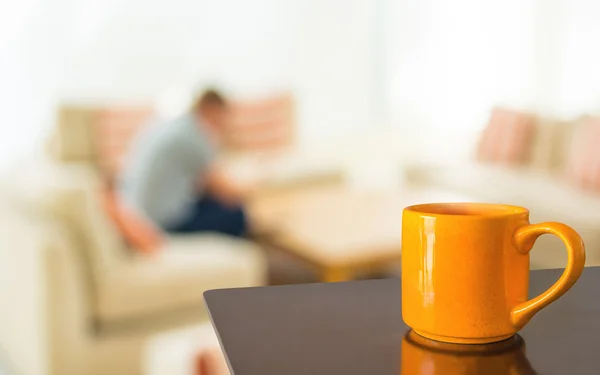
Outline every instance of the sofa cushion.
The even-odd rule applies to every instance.
[[[544,169],[552,173],[563,174],[567,165],[567,161],[572,145],[575,131],[580,125],[582,118],[570,121],[556,120],[546,120],[550,125],[544,128],[544,129],[547,134],[547,150],[546,157],[547,163],[544,167]]]
[[[295,129],[295,109],[294,98],[290,92],[283,92],[261,98],[249,99],[238,98],[230,102],[230,120],[226,128],[224,139],[226,148],[230,151],[244,152],[280,150],[288,148],[294,143]]]
[[[108,181],[113,181],[122,169],[126,154],[135,136],[153,113],[151,105],[134,104],[109,105],[105,104],[89,105],[66,104],[59,109],[56,128],[50,143],[50,152],[57,159],[63,161],[83,161],[97,165]],[[229,152],[254,152],[277,151],[291,147],[295,139],[295,103],[293,95],[289,92],[285,92],[254,99],[238,98],[231,101],[231,116],[225,130],[223,147]]]
[[[600,191],[600,119],[596,118],[588,118],[577,127],[574,133],[571,148],[567,158],[567,176],[570,182],[579,187],[584,189]]]
[[[197,234],[168,238],[163,249],[153,256],[140,256],[134,257],[107,278],[99,287],[96,315],[97,319],[105,323],[112,323],[122,320],[134,319],[190,307],[201,306],[203,302],[203,292],[209,289],[258,285],[264,284],[265,264],[260,248],[250,242],[216,234]]]
[[[521,165],[529,162],[531,155],[531,144],[535,134],[537,125],[534,118],[531,114],[500,108],[495,108],[492,112],[490,120],[482,135],[478,146],[476,159],[481,162],[487,162],[505,165]]]
[[[96,144],[97,154],[97,160],[99,168],[107,182],[113,183],[122,170],[129,150],[133,141],[143,127],[146,126],[153,112],[151,107],[107,107],[94,109],[93,123],[90,124],[93,128],[94,139]]]
[[[91,108],[84,106],[67,105],[58,109],[56,121],[55,130],[49,143],[49,151],[53,157],[59,160],[67,162],[83,162],[96,163],[97,151],[95,144],[93,130],[90,124],[94,122],[94,112]]]
[[[107,182],[112,182],[121,170],[127,152],[135,136],[153,113],[150,105],[122,105],[118,106],[102,105],[95,106],[65,105],[59,110],[56,128],[50,143],[50,153],[56,159],[65,162],[85,162],[97,167]]]
[[[568,130],[567,125],[571,125],[570,123],[556,120],[556,119],[545,117],[539,119],[535,137],[532,142],[531,157],[529,165],[533,169],[554,172],[562,168],[564,156],[564,152],[561,148],[563,141],[568,135],[565,130]]]

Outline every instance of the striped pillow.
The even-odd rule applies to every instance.
[[[536,125],[534,116],[530,114],[501,108],[495,108],[492,112],[490,120],[480,139],[477,151],[476,160],[483,162],[487,162],[508,165],[521,165],[527,163],[531,155],[531,145],[536,132]]]
[[[95,127],[97,157],[98,165],[109,183],[112,184],[122,169],[124,161],[132,141],[136,135],[146,123],[152,114],[152,109],[148,107],[143,107],[131,108],[121,107],[119,108],[104,108],[95,110],[93,123]]]
[[[586,118],[578,127],[575,131],[572,144],[567,157],[567,179],[576,186],[587,189],[600,191],[600,118]]]
[[[295,123],[294,97],[289,93],[283,93],[278,95],[258,100],[248,101],[235,100],[231,102],[231,108],[230,120],[226,130],[225,143],[227,148],[234,151],[260,151],[281,149],[290,146],[294,141]]]

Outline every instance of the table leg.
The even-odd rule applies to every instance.
[[[343,267],[329,268],[324,270],[321,274],[321,280],[324,282],[335,282],[348,281],[352,279],[352,274],[349,269]]]

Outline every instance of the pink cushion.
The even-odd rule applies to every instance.
[[[137,134],[146,123],[152,113],[151,108],[147,107],[119,107],[117,108],[104,108],[96,110],[94,114],[94,123],[96,127],[96,148],[98,152],[98,164],[108,181],[112,182],[121,171],[125,157],[133,140]]]
[[[226,141],[229,148],[241,151],[279,149],[293,144],[295,122],[294,101],[291,93],[283,93],[271,97],[249,101],[232,101],[231,106],[231,117],[227,128]]]
[[[531,114],[500,108],[495,108],[492,112],[490,120],[480,139],[477,152],[477,161],[511,165],[518,165],[527,163],[530,156],[533,138],[535,136],[536,128],[535,119]]]
[[[567,157],[567,177],[569,181],[578,187],[600,191],[600,118],[587,118],[577,129],[573,137],[573,142],[569,153]]]

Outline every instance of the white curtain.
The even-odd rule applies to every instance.
[[[17,156],[33,151],[35,145],[40,143],[43,136],[44,126],[53,115],[57,87],[60,81],[61,63],[61,56],[66,45],[61,42],[66,28],[60,22],[60,7],[63,0],[56,0],[53,4],[36,0],[26,0],[18,2],[0,1],[0,170],[13,163]]]
[[[423,0],[419,1],[388,1],[388,36],[386,47],[387,103],[391,117],[401,126],[434,128],[438,131],[459,131],[476,128],[483,124],[490,106],[496,104],[531,106],[535,98],[536,65],[536,2],[519,0],[490,1],[468,0]]]
[[[593,0],[515,0],[493,1],[463,0],[447,1],[441,0],[399,1],[387,0],[387,36],[385,62],[386,79],[386,107],[398,126],[410,128],[419,127],[433,129],[437,132],[455,132],[475,130],[484,125],[490,108],[496,105],[501,105],[538,111],[546,115],[571,118],[586,112],[597,113],[600,108],[600,76],[597,72],[600,62],[600,52],[596,46],[600,36],[600,3]]]
[[[555,40],[546,40],[547,43],[552,45],[556,52],[551,57],[555,61],[541,61],[540,65],[549,62],[554,69],[551,91],[547,102],[548,109],[563,117],[576,117],[583,113],[588,113],[600,115],[600,50],[598,46],[600,38],[600,2],[592,0],[563,0],[555,5],[553,15],[557,22],[553,25],[554,29],[549,30],[555,36]]]

